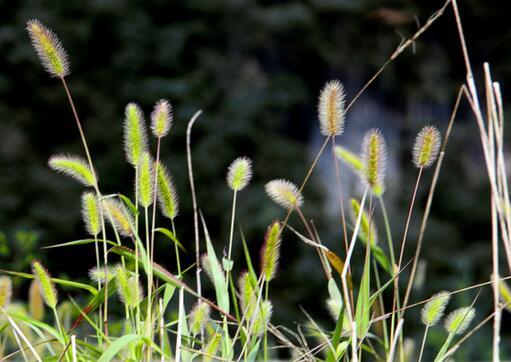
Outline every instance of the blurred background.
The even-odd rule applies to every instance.
[[[236,156],[246,155],[254,161],[255,174],[251,186],[238,197],[237,221],[256,259],[268,224],[285,213],[265,197],[263,184],[274,178],[286,178],[299,184],[323,141],[319,131],[316,107],[319,91],[327,80],[341,79],[350,100],[387,59],[403,38],[411,36],[443,2],[411,0],[362,0],[252,1],[248,0],[126,1],[119,0],[63,1],[32,0],[15,2],[2,0],[0,6],[0,268],[27,272],[33,256],[43,259],[54,275],[84,280],[95,262],[93,248],[40,250],[44,246],[85,238],[79,204],[82,187],[68,178],[49,171],[46,160],[54,153],[82,154],[81,143],[60,82],[49,77],[40,66],[25,31],[25,21],[35,17],[56,31],[68,52],[72,70],[68,82],[82,120],[104,193],[120,192],[132,196],[133,171],[125,161],[121,143],[124,106],[131,101],[138,102],[148,115],[159,98],[169,98],[175,110],[174,126],[162,146],[162,157],[171,169],[180,195],[182,212],[177,221],[178,236],[188,249],[193,251],[193,228],[185,149],[185,126],[194,112],[203,110],[191,136],[199,207],[203,210],[218,253],[227,244],[232,195],[225,182],[226,168]],[[363,133],[372,127],[381,127],[389,148],[386,199],[394,238],[400,240],[417,172],[411,162],[411,150],[416,133],[426,124],[434,124],[444,131],[460,84],[464,81],[465,70],[450,8],[418,41],[389,66],[351,108],[340,144],[358,154]],[[476,125],[464,102],[450,140],[426,235],[422,258],[423,273],[410,301],[421,300],[442,289],[451,290],[489,280],[491,269],[489,188]],[[302,306],[328,330],[335,328],[324,305],[328,293],[316,252],[288,232],[284,236],[280,271],[270,294],[275,306],[274,324],[283,324],[294,330],[307,320],[298,307]],[[497,0],[459,0],[459,4],[476,78],[480,79],[483,61],[489,61],[507,100],[511,71],[511,29]],[[337,203],[335,197],[335,176],[331,153],[326,151],[304,192],[306,217],[313,218],[324,243],[342,255]],[[490,358],[491,329],[483,329],[456,355],[459,360]],[[411,258],[432,172],[426,171],[420,189],[408,242]],[[345,201],[362,195],[355,176],[341,164]],[[164,239],[158,241],[156,259],[174,272],[173,247]],[[476,304],[480,320],[492,310],[491,288],[484,288]],[[504,312],[502,353],[511,356],[510,315]],[[430,333],[430,354],[439,349],[445,334],[440,327]],[[235,273],[244,268],[239,232],[235,233]],[[449,308],[472,303],[476,290],[457,295]],[[417,323],[407,323],[405,332],[417,342],[422,330]],[[17,279],[16,299],[26,297],[27,283]],[[420,309],[413,309],[408,318],[418,321]],[[379,234],[383,235],[382,220],[377,218]],[[299,221],[291,217],[291,224],[301,230]]]

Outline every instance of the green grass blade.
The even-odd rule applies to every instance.
[[[181,243],[175,236],[172,231],[169,230],[165,228],[159,227],[161,228],[157,228],[154,230],[161,233],[164,235],[177,245],[184,253],[187,253],[186,249],[185,249]]]
[[[82,239],[80,240],[76,240],[59,244],[42,247],[42,249],[48,249],[64,247],[71,246],[85,245],[89,244],[93,244],[97,241],[94,239]],[[109,244],[113,246],[118,245],[114,242],[109,240],[106,240],[107,244]],[[96,240],[100,243],[101,243],[104,241],[100,239]]]
[[[121,337],[111,344],[103,353],[98,360],[98,362],[108,362],[115,358],[120,351],[134,341],[138,340],[139,336],[135,334],[129,334]]]

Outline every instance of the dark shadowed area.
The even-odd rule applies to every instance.
[[[56,276],[84,279],[95,262],[92,246],[44,250],[39,248],[86,237],[80,214],[81,185],[48,169],[46,160],[55,153],[83,154],[79,136],[60,81],[43,72],[25,30],[25,22],[35,17],[56,31],[69,54],[71,69],[68,83],[84,126],[103,192],[133,195],[134,172],[125,160],[122,144],[122,125],[126,103],[136,101],[148,117],[156,100],[166,98],[174,105],[174,125],[162,145],[162,157],[172,172],[181,200],[181,215],[176,219],[177,233],[189,253],[184,260],[186,267],[194,263],[192,204],[187,173],[185,133],[188,120],[199,108],[203,111],[192,133],[193,162],[199,207],[203,212],[218,253],[227,246],[233,196],[225,181],[227,167],[235,157],[246,155],[255,162],[252,185],[238,195],[234,251],[234,273],[246,268],[240,239],[242,231],[256,260],[267,225],[286,214],[264,194],[264,184],[273,178],[285,178],[300,184],[324,140],[319,131],[316,100],[325,81],[338,78],[345,86],[349,102],[404,39],[412,35],[443,3],[439,1],[330,0],[288,1],[212,0],[162,1],[0,1],[0,268],[28,272],[30,261],[37,255]],[[400,55],[358,99],[347,115],[345,132],[336,142],[358,154],[364,132],[378,126],[387,140],[389,155],[385,196],[395,240],[400,240],[417,172],[410,159],[414,137],[425,124],[433,124],[444,132],[465,70],[451,8],[410,48]],[[419,282],[411,297],[412,304],[440,290],[453,290],[489,280],[492,271],[489,187],[477,127],[467,104],[463,102],[448,147],[425,237]],[[275,323],[296,329],[296,323],[307,324],[301,306],[327,329],[335,328],[325,305],[328,291],[316,252],[287,230],[284,234],[280,271],[272,284]],[[503,90],[506,111],[509,107],[511,71],[511,27],[499,1],[459,0],[459,4],[476,78],[482,77],[482,63],[488,61]],[[332,156],[328,147],[305,189],[304,215],[313,220],[324,244],[344,256]],[[432,174],[428,169],[420,186],[405,255],[406,263],[412,256]],[[483,328],[457,356],[458,360],[488,360],[491,355],[491,332]],[[344,203],[363,194],[357,176],[341,163]],[[157,239],[156,261],[175,272],[173,247],[166,238]],[[493,309],[491,288],[485,287],[476,303],[479,321]],[[502,357],[511,356],[510,314],[503,312]],[[455,295],[451,307],[471,304],[479,289]],[[443,343],[443,330],[431,330],[429,358]],[[355,277],[359,277],[364,249],[357,248],[353,261]],[[28,284],[16,278],[15,298],[25,299]],[[380,209],[375,209],[378,235],[386,249]],[[407,333],[419,344],[422,330],[409,323]],[[290,225],[303,232],[298,217],[291,216]],[[413,308],[407,316],[418,321],[420,308]],[[165,227],[171,227],[162,217],[158,222]]]

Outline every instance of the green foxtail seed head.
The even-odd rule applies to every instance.
[[[123,203],[117,200],[113,199],[106,199],[102,201],[103,213],[120,235],[125,236],[132,236],[132,227],[134,223],[133,219],[130,213]]]
[[[91,192],[86,192],[82,194],[81,202],[82,204],[82,215],[85,225],[87,231],[90,235],[97,236],[100,232],[102,227],[100,211],[100,205],[98,200],[95,194]]]
[[[505,281],[501,280],[499,282],[499,291],[500,299],[503,305],[507,310],[511,312],[511,291],[507,285]]]
[[[119,263],[115,265],[108,265],[106,268],[106,274],[105,271],[105,267],[103,266],[99,267],[99,270],[96,266],[90,269],[88,273],[90,279],[96,283],[100,282],[101,284],[105,284],[106,280],[105,275],[109,276],[108,277],[108,281],[109,281],[114,277],[115,277],[118,266],[119,268]]]
[[[192,309],[190,313],[189,320],[189,327],[190,331],[194,334],[198,334],[205,326],[208,322],[210,318],[210,306],[206,303],[202,301],[198,301]]]
[[[136,103],[129,103],[125,109],[125,116],[123,128],[124,134],[124,146],[126,157],[129,163],[135,167],[136,167],[143,152],[148,148],[145,122],[142,110]]]
[[[362,148],[362,157],[364,168],[362,175],[362,178],[368,187],[372,189],[383,184],[383,181],[385,172],[386,158],[386,147],[385,142],[381,133],[378,129],[375,128],[368,131],[363,139]]]
[[[119,266],[116,271],[116,275],[115,277],[117,285],[117,290],[120,300],[127,306],[131,309],[135,307],[141,302],[144,297],[142,287],[135,277],[136,276],[130,276],[122,266]]]
[[[29,312],[33,319],[40,321],[44,319],[45,309],[39,282],[37,280],[33,280],[30,284],[29,291],[28,302]]]
[[[7,276],[0,276],[0,308],[7,308],[9,305],[11,300],[12,292],[12,284],[11,279]]]
[[[250,159],[246,157],[239,157],[232,162],[228,169],[227,178],[227,182],[230,188],[234,191],[239,191],[246,187],[250,181],[252,177],[252,163]]]
[[[179,211],[179,200],[177,192],[172,178],[167,168],[163,163],[159,162],[157,167],[158,169],[158,176],[157,180],[158,184],[158,199],[160,208],[164,216],[170,219],[174,219],[178,215]]]
[[[265,281],[269,281],[273,279],[276,273],[278,267],[278,263],[280,255],[281,235],[281,226],[279,221],[274,221],[268,228],[265,237],[263,246],[261,250],[261,273],[264,274]]]
[[[257,299],[254,288],[252,284],[251,278],[249,273],[245,271],[240,275],[238,284],[240,292],[240,305],[242,310],[247,316],[248,321],[252,317],[254,309]]]
[[[362,172],[364,168],[364,166],[362,160],[356,155],[350,151],[340,146],[336,146],[335,149],[335,153],[337,157],[356,172]]]
[[[34,275],[36,280],[38,281],[41,294],[47,306],[53,309],[56,308],[58,301],[57,291],[49,273],[42,264],[38,261],[32,261],[32,271]]]
[[[264,333],[265,328],[271,320],[272,312],[272,303],[268,300],[266,300],[261,303],[260,308],[258,308],[258,312],[255,318],[252,331],[252,335],[259,337]]]
[[[431,326],[437,324],[443,316],[448,303],[450,299],[450,294],[446,291],[442,291],[432,296],[430,300],[426,303],[422,309],[421,314],[421,320],[423,324],[427,326]]]
[[[61,78],[70,74],[68,56],[60,41],[54,32],[45,26],[37,20],[28,20],[26,28],[31,39],[32,44],[43,66],[52,76]]]
[[[301,193],[296,185],[286,180],[282,179],[279,179],[268,182],[265,186],[265,190],[268,196],[276,203],[284,208],[288,210],[301,207],[303,204],[303,197]]]
[[[439,130],[432,126],[425,126],[419,133],[416,138],[414,145],[413,152],[413,161],[416,167],[422,167],[426,168],[431,166],[435,161],[438,155],[440,147],[441,136]]]
[[[338,136],[342,134],[344,130],[345,110],[345,94],[343,86],[341,82],[337,80],[334,80],[327,83],[321,91],[319,99],[318,109],[321,133],[325,136]]]
[[[362,212],[360,228],[359,235],[364,242],[368,241],[370,236],[371,244],[369,245],[374,246],[377,242],[377,236],[376,229],[374,221],[374,217],[371,221],[371,224],[369,224],[369,218],[364,209]],[[360,211],[360,203],[355,199],[351,199],[351,215],[352,219],[355,223]]]
[[[153,166],[154,162],[149,152],[144,151],[141,156],[138,163],[138,177],[137,179],[138,183],[137,187],[138,195],[139,202],[142,207],[147,208],[152,204],[154,195],[154,177]]]
[[[450,313],[447,317],[445,323],[445,328],[449,334],[460,334],[464,333],[472,321],[475,317],[475,309],[471,307],[462,307]]]
[[[166,100],[159,100],[155,105],[152,113],[151,114],[151,129],[154,136],[158,138],[165,137],[168,133],[172,125],[173,119],[173,112],[171,104]]]
[[[203,357],[203,362],[213,362],[213,356],[216,356],[220,343],[222,340],[222,334],[218,333],[214,333],[210,338],[205,348],[205,354]]]
[[[56,171],[71,177],[78,181],[84,185],[94,187],[96,184],[95,173],[90,167],[87,161],[82,158],[77,156],[61,155],[55,155],[50,157],[48,164],[50,168]]]
[[[214,282],[213,271],[212,273],[211,266],[207,253],[203,253],[201,256],[201,261],[202,269],[205,271],[209,278],[211,282]]]

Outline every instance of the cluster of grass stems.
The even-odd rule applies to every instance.
[[[4,271],[0,279],[0,357],[5,360],[22,358],[27,361],[108,361],[112,360],[239,361],[271,360],[284,347],[294,361],[422,360],[428,341],[428,332],[444,319],[445,341],[441,349],[428,353],[438,361],[449,359],[462,344],[487,323],[493,322],[493,361],[499,360],[501,314],[511,301],[511,293],[501,276],[500,259],[511,269],[511,216],[503,134],[504,120],[500,85],[492,80],[489,66],[485,63],[483,89],[476,89],[456,0],[447,0],[412,37],[402,43],[356,96],[348,104],[341,81],[328,82],[319,95],[318,111],[319,129],[326,139],[299,187],[286,179],[270,180],[265,187],[268,197],[285,211],[281,219],[270,222],[262,241],[259,261],[252,261],[243,235],[235,235],[236,207],[251,179],[253,162],[247,157],[236,158],[226,170],[226,186],[233,190],[229,240],[216,243],[216,248],[226,248],[227,256],[219,257],[208,231],[207,223],[197,204],[191,156],[191,131],[201,112],[194,114],[187,127],[187,155],[195,237],[195,264],[183,265],[180,254],[185,250],[178,237],[177,224],[179,213],[179,200],[171,174],[160,153],[161,144],[167,140],[173,121],[172,105],[166,99],[156,102],[150,116],[150,134],[156,141],[156,150],[151,150],[144,112],[135,102],[125,107],[124,148],[127,162],[133,169],[134,191],[132,196],[103,193],[78,113],[67,83],[70,67],[66,52],[55,34],[37,20],[27,22],[28,33],[45,69],[62,83],[82,142],[85,156],[55,155],[48,160],[51,168],[78,181],[85,187],[81,204],[87,238],[50,247],[95,247],[95,265],[90,272],[90,284],[53,278],[41,262],[33,260],[31,271]],[[418,173],[401,236],[392,235],[385,204],[385,166],[387,151],[383,134],[376,128],[367,131],[358,154],[340,146],[347,113],[357,99],[391,62],[407,49],[450,7],[453,13],[467,70],[466,83],[461,85],[446,129],[442,132],[427,124],[418,133],[411,156]],[[441,291],[426,300],[410,303],[426,226],[445,152],[460,103],[465,98],[474,113],[479,132],[491,191],[491,229],[493,273],[488,282],[454,291]],[[287,244],[302,242],[316,250],[329,298],[324,303],[333,317],[331,325],[322,327],[304,310],[308,334],[272,324],[271,280],[276,279],[283,235]],[[305,186],[322,154],[330,146],[336,173],[335,187],[339,203],[339,243],[324,245],[313,223],[303,212]],[[444,318],[452,294],[492,286],[494,299],[493,312],[474,325],[476,299],[469,305],[453,310]],[[429,190],[412,259],[406,259],[405,253],[417,192],[422,187]],[[408,310],[419,316],[425,331],[416,352],[405,349],[404,327]],[[359,174],[363,192],[345,205],[342,190],[341,163],[347,171]],[[157,233],[165,237],[175,258],[174,273],[155,262],[155,241]],[[11,301],[11,277],[31,279],[27,306]],[[56,292],[59,288],[81,290],[89,295],[88,302],[82,306],[73,299],[62,301]],[[207,277],[214,287],[215,297],[212,301],[202,296],[202,281]],[[243,247],[245,259],[241,264],[231,259],[233,247]],[[361,280],[354,280],[351,270],[354,263],[362,266]],[[364,251],[363,260],[353,260],[356,247]],[[123,311],[121,319],[112,318],[112,309]],[[484,93],[486,111],[478,99]],[[378,225],[384,230],[384,236],[378,238]]]

